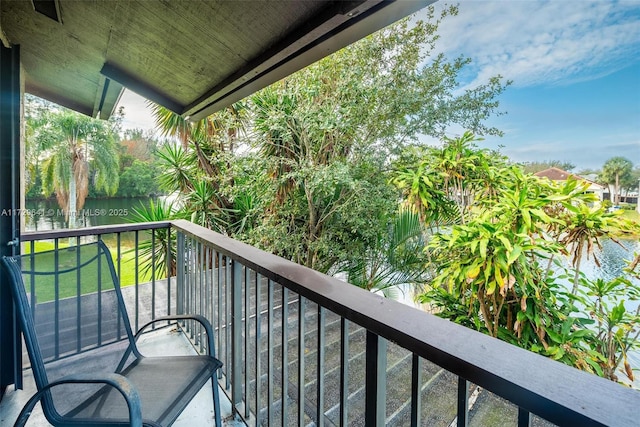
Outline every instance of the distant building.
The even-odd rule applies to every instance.
[[[545,170],[537,172],[534,175],[541,178],[546,178],[553,181],[565,181],[571,177],[574,179],[589,183],[589,186],[586,192],[589,193],[595,194],[599,201],[603,201],[605,192],[607,189],[606,187],[586,178],[555,167],[552,167]]]

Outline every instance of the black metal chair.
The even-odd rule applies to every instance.
[[[210,323],[201,316],[178,315],[157,318],[146,324],[134,335],[109,250],[102,241],[62,249],[1,258],[10,275],[11,288],[38,392],[27,402],[16,422],[16,426],[24,425],[36,404],[41,400],[44,415],[53,426],[166,426],[172,424],[207,381],[212,381],[215,424],[222,427],[216,372],[223,364],[215,358],[214,337]],[[145,357],[140,353],[137,342],[142,332],[156,322],[173,322],[194,321],[200,323],[206,334],[207,355]]]

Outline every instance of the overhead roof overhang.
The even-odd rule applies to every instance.
[[[201,119],[387,25],[424,7],[434,0],[365,0],[343,1],[311,0],[240,1],[230,0],[124,0],[102,1],[52,0],[0,1],[0,36],[5,44],[20,45],[25,78],[26,91],[91,116],[110,117],[125,87],[192,120]]]

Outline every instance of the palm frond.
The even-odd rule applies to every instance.
[[[155,235],[155,243],[150,239],[139,242],[138,249],[139,253],[142,258],[142,274],[150,276],[155,274],[155,278],[165,278],[167,274],[174,276],[177,270],[176,261],[176,238],[175,233],[171,234],[165,229],[159,229],[154,231]],[[177,214],[174,208],[173,203],[155,202],[151,200],[148,206],[141,203],[139,207],[133,209],[134,214],[131,217],[130,222],[152,222],[172,220],[178,218]]]

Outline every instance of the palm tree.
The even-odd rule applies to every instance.
[[[411,209],[401,209],[390,225],[388,235],[381,237],[376,247],[372,247],[361,257],[346,262],[337,266],[334,270],[339,273],[343,273],[349,283],[370,291],[383,293],[387,296],[393,298],[397,290],[402,289],[406,286],[419,286],[427,282],[430,277],[430,273],[423,228],[418,213]]]
[[[154,231],[156,237],[154,246],[152,240],[146,240],[139,243],[138,249],[142,262],[142,275],[149,277],[155,275],[154,279],[160,279],[177,275],[177,254],[176,250],[177,246],[175,233],[169,233],[167,229],[159,229]],[[182,218],[181,213],[174,209],[173,203],[161,202],[154,203],[152,199],[147,206],[142,204],[137,208],[133,208],[134,214],[132,217],[132,222],[148,222],[165,221]]]
[[[233,203],[229,198],[222,194],[221,184],[227,182],[232,185],[234,179],[224,175],[224,170],[229,168],[229,164],[224,165],[224,155],[233,153],[238,143],[239,138],[244,129],[246,111],[242,103],[237,103],[230,107],[213,115],[196,122],[191,122],[179,115],[159,105],[150,103],[157,127],[164,136],[170,136],[179,139],[182,144],[182,148],[166,146],[158,153],[161,160],[171,171],[178,172],[172,178],[171,173],[165,175],[164,183],[168,190],[177,190],[186,195],[196,190],[198,186],[201,190],[205,184],[211,187],[216,196],[207,201],[211,212],[222,210],[233,210]],[[195,153],[200,169],[204,172],[204,176],[192,167],[194,158],[190,155],[190,147]],[[178,176],[174,184],[169,181]]]
[[[625,157],[617,156],[606,161],[603,167],[600,178],[608,184],[614,184],[615,204],[618,205],[620,201],[620,182],[625,176],[630,174],[633,167],[633,163]]]
[[[119,168],[118,151],[113,131],[107,122],[101,121],[69,111],[51,113],[41,126],[34,130],[34,136],[43,150],[41,169],[43,184],[43,190],[46,195],[55,193],[60,208],[64,210],[70,228],[74,228],[77,212],[82,209],[89,191],[90,168],[94,169],[95,188],[104,190],[107,194],[112,195],[117,191],[119,179]]]

